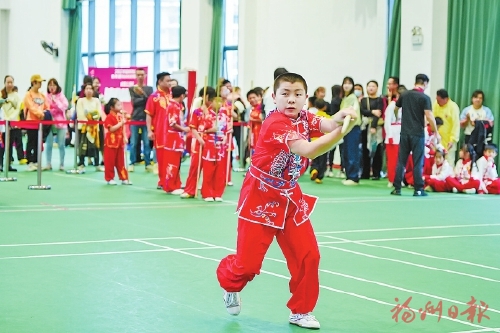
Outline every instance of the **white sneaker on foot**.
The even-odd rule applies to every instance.
[[[224,200],[220,197],[217,197],[213,199],[217,202],[221,202]]]
[[[179,189],[177,189],[171,192],[169,192],[170,194],[175,195],[180,195],[185,192],[183,191],[185,190]]]
[[[476,194],[476,189],[472,188],[473,189],[466,189],[462,192],[464,193],[469,194]]]
[[[234,185],[233,182],[229,182],[228,181],[227,186],[233,186]]]
[[[210,197],[208,197],[203,199],[205,200],[203,201],[208,202],[214,202],[214,198]]]
[[[224,291],[223,299],[228,313],[235,316],[239,314],[241,311],[241,302],[240,293],[238,292],[228,292]]]
[[[117,185],[117,184],[115,180],[111,180],[106,183],[109,185]]]
[[[133,183],[128,180],[123,180],[122,183],[122,185],[133,185],[131,184]]]
[[[308,313],[309,314],[290,314],[289,318],[289,322],[300,327],[312,329],[318,329],[320,328],[320,324],[318,320],[312,314]]]

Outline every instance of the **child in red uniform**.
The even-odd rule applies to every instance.
[[[500,181],[494,161],[498,151],[497,147],[493,144],[488,144],[484,149],[483,155],[476,163],[478,169],[474,168],[472,173],[472,177],[480,181],[480,185],[479,187],[478,194],[500,194]]]
[[[122,103],[116,98],[111,98],[105,107],[105,112],[107,116],[104,125],[107,130],[105,138],[103,155],[104,154],[105,173],[104,174],[107,184],[112,185],[116,185],[114,179],[116,167],[119,179],[122,181],[122,185],[133,185],[128,179],[128,173],[125,166],[124,146],[125,148],[124,125],[126,122],[126,118],[122,113]]]
[[[164,149],[164,160],[166,169],[165,180],[163,188],[165,192],[175,195],[179,195],[183,193],[181,186],[182,185],[180,177],[180,166],[184,149],[184,140],[181,134],[190,130],[186,127],[182,126],[182,102],[186,95],[187,90],[181,86],[176,86],[171,89],[172,96],[167,107],[166,116],[166,122],[165,126],[166,134]]]
[[[448,192],[451,190],[447,184],[445,179],[453,174],[452,168],[449,164],[446,159],[446,153],[442,146],[438,145],[434,151],[434,163],[431,169],[432,170],[430,175],[424,174],[425,191]]]
[[[277,77],[274,84],[274,99],[277,109],[270,114],[263,123],[253,157],[242,187],[237,210],[238,218],[237,252],[222,259],[217,270],[218,281],[224,290],[224,300],[227,311],[233,315],[238,315],[242,307],[239,293],[259,272],[266,253],[275,236],[286,259],[291,276],[289,285],[292,295],[287,305],[292,310],[288,322],[306,328],[320,328],[319,323],[311,313],[316,305],[319,292],[319,281],[318,270],[320,257],[317,243],[309,217],[315,205],[317,198],[302,193],[297,181],[307,168],[308,161],[330,150],[345,134],[341,133],[342,122],[347,115],[356,118],[356,112],[351,108],[339,111],[330,119],[320,118],[303,109],[307,98],[307,84],[299,74],[287,73]],[[327,133],[313,142],[309,141],[310,137],[321,133]],[[355,121],[351,121],[348,131],[354,126]]]
[[[200,155],[204,147],[205,142],[202,136],[205,129],[205,111],[207,112],[212,107],[213,101],[216,96],[216,92],[214,88],[210,87],[202,88],[199,92],[199,97],[204,98],[205,102],[205,106],[202,110],[203,106],[194,110],[191,114],[189,125],[192,135],[190,159],[191,159],[188,177],[185,184],[184,193],[181,194],[181,198],[194,198],[197,189],[198,169],[201,173],[203,167],[203,163],[200,164]]]
[[[446,178],[446,182],[449,188],[455,193],[461,192],[463,193],[472,194],[476,193],[479,188],[480,184],[480,180],[475,179],[471,177],[474,168],[477,169],[473,172],[476,172],[478,169],[476,162],[476,153],[473,146],[470,144],[465,144],[460,151],[459,154],[460,159],[457,162],[454,169],[454,177],[452,176]]]

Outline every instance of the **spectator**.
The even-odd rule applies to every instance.
[[[146,122],[146,116],[145,109],[148,98],[153,92],[153,88],[149,86],[145,85],[145,70],[142,68],[136,68],[136,76],[137,84],[129,88],[129,92],[131,97],[133,108],[131,119],[133,121],[139,121]],[[130,128],[131,133],[130,164],[128,169],[129,173],[134,171],[134,164],[138,163],[140,158],[137,154],[138,150],[140,153],[140,141],[141,139],[144,151],[145,170],[149,172],[153,170],[150,159],[150,154],[151,150],[148,136],[147,127],[146,125],[131,125]]]
[[[362,85],[360,84],[355,84],[354,87],[354,93],[358,99],[359,103],[364,97],[364,90]]]
[[[27,133],[28,140],[27,141],[26,151],[27,159],[29,164],[28,171],[33,171],[37,170],[38,150],[37,151],[38,141],[38,124],[37,122],[44,119],[44,111],[50,109],[50,105],[46,97],[40,90],[42,83],[47,80],[42,79],[40,75],[36,74],[31,76],[31,86],[24,98],[24,113],[26,121],[32,122],[34,123],[25,126]]]
[[[404,170],[411,151],[414,168],[413,174],[415,182],[414,191],[414,196],[428,196],[424,189],[424,184],[422,175],[424,158],[424,153],[425,125],[424,118],[427,118],[436,137],[437,142],[440,143],[440,138],[432,111],[430,98],[423,93],[429,82],[429,78],[424,74],[417,74],[415,81],[415,86],[413,90],[408,91],[399,97],[396,103],[395,113],[401,108],[405,109],[402,115],[402,122],[399,148],[398,161],[394,183],[394,190],[390,193],[393,195],[401,195],[401,189]]]
[[[457,145],[460,133],[459,108],[457,104],[449,98],[448,92],[444,89],[439,89],[436,94],[436,100],[433,105],[433,112],[435,117],[440,117],[443,121],[443,125],[438,129],[442,140],[441,143],[446,150],[446,159],[452,167],[455,163]]]
[[[12,76],[8,75],[4,79],[4,87],[1,91],[0,102],[0,107],[3,109],[5,120],[14,121],[20,121],[20,108],[21,100],[16,90],[15,92],[14,79]],[[17,154],[17,158],[20,164],[26,164],[27,160],[25,159],[22,138],[22,130],[16,126],[10,126],[10,143],[11,147],[8,159],[9,161],[9,171],[18,171],[10,165],[10,161],[12,161],[13,149],[15,147]],[[3,161],[3,151],[0,156],[0,162]],[[5,138],[2,139],[5,145]]]
[[[363,118],[362,135],[361,139],[362,143],[362,159],[363,171],[361,177],[363,179],[370,179],[370,172],[372,172],[372,180],[379,180],[383,161],[383,122],[384,118],[382,116],[383,102],[382,98],[377,96],[378,88],[378,83],[372,80],[368,82],[367,89],[368,97],[362,99],[360,103],[360,107]]]
[[[361,132],[360,127],[361,122],[360,109],[358,99],[354,93],[354,80],[350,77],[345,77],[342,84],[343,92],[343,97],[340,108],[343,109],[352,106],[358,115],[357,119],[355,120],[356,124],[348,134],[344,136],[343,161],[345,170],[346,178],[342,183],[347,186],[358,185],[359,181],[360,159],[359,149],[360,137]]]
[[[483,105],[485,98],[484,92],[481,90],[475,90],[473,93],[471,98],[472,104],[463,110],[460,116],[460,125],[465,128],[464,132],[465,136],[465,144],[469,143],[469,141],[471,134],[474,129],[474,122],[477,120],[485,121],[489,121],[490,126],[493,127],[494,117],[492,111],[487,107]]]
[[[331,150],[328,154],[328,163],[329,169],[326,176],[330,178],[334,177],[333,166],[334,168],[334,154],[335,150],[339,150],[340,162],[340,170],[338,174],[338,178],[345,178],[345,174],[343,172],[342,154],[343,144],[343,140],[341,140],[339,144]],[[333,85],[331,88],[332,98],[329,109],[327,111],[330,116],[332,116],[337,113],[340,109],[340,105],[342,101],[342,87],[339,85]]]
[[[53,78],[48,81],[47,96],[50,106],[50,112],[54,121],[66,121],[66,111],[68,107],[68,101],[62,92],[62,90],[55,78]],[[53,125],[52,127],[55,131],[58,146],[60,154],[60,165],[59,170],[64,172],[65,146],[65,141],[67,128],[67,124],[62,123]],[[42,170],[52,170],[52,166],[51,164],[54,133],[51,129],[46,139],[46,148],[47,164]]]

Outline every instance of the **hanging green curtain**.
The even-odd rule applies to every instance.
[[[69,14],[69,26],[68,49],[66,64],[66,70],[64,92],[68,99],[72,97],[73,88],[77,83],[79,68],[79,64],[81,60],[81,47],[82,17],[82,6],[80,1],[72,0],[63,0],[63,9],[67,10]]]
[[[493,142],[499,145],[500,115],[500,100],[498,96],[500,89],[500,43],[497,38],[500,30],[500,0],[448,0],[448,32],[447,59],[445,85],[452,99],[456,101],[462,110],[471,104],[472,92],[477,89],[483,90],[485,95],[484,105],[489,107],[492,111],[495,119]]]
[[[209,67],[208,84],[213,87],[216,87],[218,79],[222,74],[222,60],[223,38],[223,4],[224,0],[212,0],[213,8],[213,15],[211,37],[211,41],[210,58]]]
[[[65,10],[72,10],[76,9],[77,4],[77,0],[62,0],[62,9]]]
[[[401,38],[401,0],[395,0],[394,3],[391,22],[389,32],[388,44],[387,49],[387,53],[384,76],[383,87],[383,93],[386,94],[387,90],[385,82],[388,82],[389,77],[394,76],[399,77],[400,73],[400,60]]]

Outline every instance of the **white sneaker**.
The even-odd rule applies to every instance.
[[[229,186],[233,186],[234,185],[233,182],[228,182],[227,185]]]
[[[329,178],[333,178],[334,177],[334,173],[330,170],[331,171],[328,171],[326,176]]]
[[[457,188],[453,187],[452,190],[453,193],[458,193],[458,192]]]
[[[133,185],[131,184],[133,183],[128,180],[123,180],[122,183],[122,185]]]
[[[393,183],[389,182],[388,182],[387,186],[388,188],[392,188],[393,187]]]
[[[355,186],[359,184],[359,183],[356,182],[352,180],[348,179],[346,181],[345,179],[342,183],[344,184],[342,185],[349,186]]]
[[[128,171],[129,172],[134,172],[134,166],[132,163],[130,166],[129,164]]]
[[[308,313],[309,314],[290,314],[289,318],[289,322],[300,327],[312,329],[318,329],[320,328],[320,324],[318,320],[312,314]]]
[[[109,185],[117,185],[117,184],[115,180],[111,180],[106,183]]]
[[[181,194],[180,197],[183,198],[194,198],[194,196],[189,194],[185,192]]]
[[[229,314],[234,316],[238,315],[241,311],[241,302],[240,293],[238,292],[228,292],[224,291],[223,299],[225,304],[226,309]]]
[[[216,197],[214,200],[217,202],[221,202],[224,200],[220,197]]]
[[[31,164],[29,165],[27,171],[31,172],[36,171],[37,171],[37,165],[33,163],[29,163]]]
[[[208,197],[203,199],[205,200],[203,201],[208,202],[214,202],[214,198],[210,197]]]
[[[177,189],[171,192],[170,193],[170,194],[175,195],[181,195],[184,191],[181,189]]]
[[[104,172],[105,170],[103,166],[96,166],[95,168],[97,172]]]
[[[472,188],[473,189],[466,189],[462,192],[464,193],[469,194],[476,194],[476,189]]]

